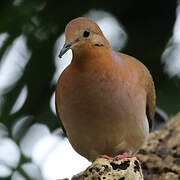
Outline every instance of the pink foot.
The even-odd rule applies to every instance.
[[[114,160],[118,160],[126,158],[132,158],[137,156],[133,155],[130,155],[126,152],[124,152],[124,153],[119,155],[114,158]]]
[[[115,158],[105,155],[101,155],[101,159],[102,158],[109,160],[113,160]]]

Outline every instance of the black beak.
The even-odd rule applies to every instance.
[[[65,43],[63,47],[60,52],[59,57],[60,58],[71,48],[72,44],[72,42],[68,43]]]

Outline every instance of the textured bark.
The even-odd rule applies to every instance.
[[[90,166],[83,172],[73,177],[72,180],[143,180],[143,176],[141,166],[140,168],[140,164],[136,157],[132,157],[134,158],[127,158],[120,160],[108,160],[103,158],[99,158],[94,161],[91,166]]]
[[[142,165],[143,172],[145,180],[180,180],[180,113],[179,113],[169,121],[166,125],[166,126],[161,129],[150,134],[149,138],[147,142],[140,151],[139,150],[138,156]]]

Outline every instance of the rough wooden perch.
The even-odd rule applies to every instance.
[[[138,156],[142,165],[143,172],[145,179],[146,180],[180,180],[180,113],[179,113],[169,121],[165,127],[160,130],[154,132],[150,134],[148,141],[139,152]]]
[[[90,166],[83,172],[76,175],[71,179],[74,180],[132,180],[143,180],[141,179],[148,180],[180,180],[180,113],[179,113],[169,121],[165,127],[160,130],[151,133],[147,142],[138,153],[138,158],[142,164],[143,174],[141,168],[139,161],[135,158],[129,158],[117,161],[108,160],[99,158]],[[142,177],[144,173],[144,178]]]
[[[118,180],[132,180],[130,179],[137,180],[143,180],[143,176],[139,161],[135,157],[130,159],[128,158],[120,160],[108,160],[103,158],[99,158],[95,161],[94,161],[92,165],[87,168],[84,172],[77,175],[72,178],[74,180]]]

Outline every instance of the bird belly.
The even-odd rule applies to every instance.
[[[112,116],[115,118],[106,117],[102,116],[102,118],[98,118],[95,116],[91,117],[91,111],[85,116],[79,115],[78,117],[74,117],[72,121],[77,122],[66,126],[67,134],[70,142],[75,150],[83,156],[90,160],[94,160],[98,157],[104,154],[113,157],[123,152],[127,152],[130,154],[137,152],[140,147],[146,139],[148,135],[148,126],[147,119],[143,119],[145,120],[141,123],[145,123],[145,127],[141,124],[142,127],[138,127],[137,123],[130,122],[126,122],[127,118],[121,119],[123,118]],[[84,119],[84,122],[81,120]]]

